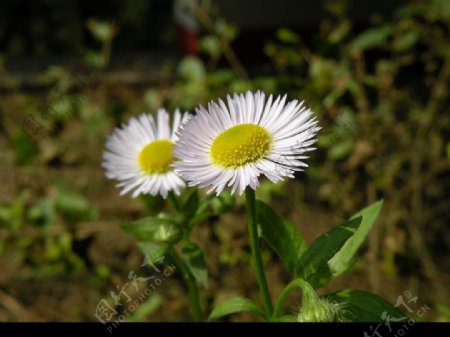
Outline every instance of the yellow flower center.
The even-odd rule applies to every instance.
[[[141,151],[138,156],[138,163],[141,170],[148,174],[162,174],[167,172],[171,170],[170,164],[174,161],[174,157],[172,155],[173,147],[173,143],[169,140],[157,140],[146,145]]]
[[[255,162],[262,158],[269,152],[272,142],[272,136],[266,129],[258,125],[252,124],[240,124],[220,133],[211,145],[210,153],[213,163],[228,168],[230,167],[234,168],[239,167],[251,162]]]

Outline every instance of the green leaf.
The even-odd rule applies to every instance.
[[[78,194],[65,190],[60,190],[55,202],[58,210],[65,213],[72,214],[78,214],[87,212],[90,208],[90,202],[82,196]]]
[[[32,164],[35,158],[39,151],[38,145],[28,133],[25,129],[27,133],[19,132],[14,135],[12,139],[12,147],[14,151],[15,158],[19,166],[23,166]],[[43,126],[38,122],[36,121],[37,126],[40,128]],[[23,123],[26,123],[25,120],[29,116],[27,115],[24,119]]]
[[[67,216],[75,220],[89,219],[90,220],[96,218],[98,211],[92,207],[90,201],[82,195],[69,190],[63,187],[58,187],[58,193],[55,199],[55,208],[62,213]]]
[[[339,160],[344,158],[348,155],[350,154],[354,147],[354,143],[353,139],[346,139],[332,146],[329,152],[329,155],[331,159],[335,160]]]
[[[236,79],[236,76],[233,71],[232,71],[228,69],[218,69],[208,74],[207,81],[209,86],[221,86],[226,85],[232,81]]]
[[[145,256],[146,257],[144,261],[146,261],[149,263],[153,263],[158,262],[159,259],[165,255],[169,248],[168,244],[157,243],[153,242],[138,242],[138,246],[141,251]]]
[[[336,28],[335,27],[329,36],[329,41],[334,44],[342,41],[348,35],[352,28],[351,25],[350,21],[344,20],[346,21],[341,22]]]
[[[164,199],[160,196],[153,196],[149,194],[140,194],[138,198],[144,203],[146,207],[149,212],[148,215],[156,214],[163,208],[164,202],[165,204]]]
[[[234,297],[227,300],[218,305],[216,308],[214,308],[209,317],[209,319],[213,319],[218,318],[235,313],[246,311],[244,312],[250,312],[258,315],[264,318],[264,312],[256,303],[249,299],[243,297],[237,296],[239,297]]]
[[[138,305],[136,310],[125,320],[128,322],[142,322],[147,318],[153,315],[161,306],[163,302],[163,297],[156,292],[152,292],[154,293],[142,303]]]
[[[300,41],[298,34],[291,30],[286,28],[279,28],[276,33],[277,38],[282,42],[289,44],[298,44]]]
[[[237,35],[237,27],[223,19],[219,18],[219,19],[215,20],[214,28],[216,33],[220,36],[228,41],[231,41],[235,39]]]
[[[362,216],[348,221],[342,225],[336,227],[325,233],[316,239],[301,257],[298,263],[299,272],[295,275],[302,278],[310,283],[315,289],[325,285],[329,280],[331,276],[331,272],[329,267],[328,262],[340,249],[344,244],[356,231],[362,220]]]
[[[295,274],[297,270],[298,262],[301,256],[306,249],[306,245],[302,236],[295,226],[289,221],[277,215],[271,207],[258,199],[256,206],[257,219],[261,229],[263,237],[277,254],[283,262],[289,272]]]
[[[112,39],[116,33],[117,29],[113,23],[91,19],[89,19],[87,23],[87,26],[89,30],[97,40],[104,42]]]
[[[324,234],[314,241],[310,247],[300,259],[299,264],[300,271],[298,275],[311,283],[315,288],[320,287],[325,285],[333,275],[339,275],[348,269],[354,256],[368,234],[380,212],[384,201],[378,201],[352,216],[350,220],[345,224],[337,227]]]
[[[196,244],[192,243],[186,243],[182,248],[182,253],[185,260],[187,264],[189,269],[199,284],[206,288],[208,287],[208,275],[203,253],[200,248]]]
[[[97,52],[91,50],[87,50],[84,55],[84,58],[88,66],[93,68],[97,68],[101,69],[101,68],[105,67],[106,63],[105,57],[101,54]]]
[[[190,194],[188,199],[184,205],[182,210],[184,218],[188,221],[195,215],[199,207],[199,203],[198,190],[194,189],[191,194]]]
[[[173,243],[179,240],[181,236],[181,231],[178,223],[170,216],[165,214],[161,214],[155,217],[148,217],[126,224],[121,225],[122,229],[128,234],[140,241],[167,242]]]
[[[396,39],[393,44],[393,49],[398,52],[402,52],[407,50],[414,46],[419,39],[420,38],[420,34],[419,30],[412,30],[407,32],[403,35]]]
[[[367,30],[356,37],[352,44],[353,48],[361,50],[365,50],[380,46],[386,43],[387,39],[391,35],[393,30],[391,26],[386,24],[382,26],[375,28]]]
[[[408,317],[396,308],[377,295],[367,292],[359,290],[346,289],[330,295],[326,295],[327,301],[333,301],[342,305],[338,315],[341,320],[347,322],[379,322],[386,321],[386,318],[398,320],[407,321]]]
[[[201,222],[211,216],[214,215],[209,209],[209,202],[207,198],[201,198],[198,203],[197,208],[194,215],[189,219],[188,227],[190,228],[195,225]]]
[[[447,20],[450,16],[450,3],[446,0],[433,0],[428,4],[429,8],[427,11],[427,16],[430,21],[433,20]]]
[[[196,57],[192,56],[187,56],[179,63],[178,68],[178,75],[185,80],[189,80],[193,81],[202,80],[205,76],[206,71],[204,65],[200,59]]]
[[[222,214],[231,211],[235,206],[235,197],[225,191],[218,196],[210,196],[205,198],[201,198],[195,213],[189,222],[189,228],[196,224],[212,216]]]
[[[188,227],[190,228],[191,227],[196,224],[197,224],[215,214],[209,211],[208,210],[208,204],[205,202],[201,202],[201,203],[197,211],[194,216],[190,219]]]
[[[352,216],[351,219],[362,217],[361,223],[355,233],[349,238],[338,252],[329,260],[328,264],[333,275],[340,275],[349,268],[350,264],[358,249],[362,244],[371,229],[381,210],[383,205],[383,200],[374,203]]]
[[[294,315],[284,315],[282,316],[277,317],[272,321],[277,322],[297,322],[297,317]]]
[[[220,55],[221,51],[221,45],[219,40],[216,36],[210,35],[200,39],[199,44],[199,49],[207,54],[212,57],[216,57]]]
[[[31,207],[29,209],[27,213],[28,218],[34,222],[39,226],[45,226],[50,225],[53,223],[55,216],[55,211],[54,202],[48,198],[44,198],[39,200]]]
[[[235,197],[230,193],[226,191],[224,191],[218,196],[214,196],[211,200],[211,206],[214,213],[215,214],[220,214],[232,211],[234,209],[235,205]]]

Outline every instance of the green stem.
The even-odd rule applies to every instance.
[[[272,316],[273,308],[265,274],[263,264],[258,236],[256,214],[255,194],[254,190],[249,187],[247,187],[245,191],[248,216],[248,225],[250,242],[254,264],[256,272],[256,275],[260,290],[263,300],[265,308],[266,316],[271,317]]]
[[[175,250],[173,247],[170,252],[176,266],[176,267],[180,269],[184,279],[188,287],[188,291],[192,309],[192,315],[195,322],[202,322],[202,314],[199,299],[199,295],[197,286],[196,281],[191,272],[190,272],[188,267],[182,259]]]
[[[180,209],[180,205],[178,200],[176,196],[173,191],[170,191],[168,194],[168,199],[172,206],[174,210],[178,212]]]
[[[276,318],[280,315],[282,308],[283,304],[290,294],[294,289],[298,288],[302,290],[302,305],[306,301],[310,301],[315,295],[314,289],[306,282],[301,279],[296,279],[292,281],[284,288],[277,301],[274,309],[272,319]]]
[[[192,309],[192,315],[195,322],[202,322],[202,314],[199,299],[199,295],[197,286],[196,281],[185,262],[183,260],[178,254],[173,247],[170,252],[171,256],[172,257],[177,268],[179,268],[182,274],[184,280],[187,286]],[[168,195],[169,202],[170,202],[175,212],[180,212],[180,204],[175,194],[171,191]]]
[[[168,192],[168,199],[173,209],[176,213],[182,213],[181,210],[181,206],[179,201],[177,197],[173,191]],[[185,227],[183,227],[182,237],[183,241],[189,242],[189,236],[190,232],[189,228]],[[189,219],[185,219],[184,223],[189,223]]]

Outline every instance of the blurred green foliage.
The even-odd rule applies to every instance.
[[[6,231],[0,247],[0,253],[20,257],[20,265],[26,262],[26,268],[33,272],[29,276],[37,279],[49,277],[63,273],[75,273],[84,266],[84,261],[73,252],[73,227],[67,226],[78,221],[95,220],[98,215],[98,210],[91,205],[82,195],[69,191],[64,186],[53,191],[52,195],[32,201],[29,190],[24,190],[12,203],[0,205],[0,228]]]

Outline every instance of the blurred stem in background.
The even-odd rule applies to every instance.
[[[238,77],[243,80],[247,80],[249,79],[246,71],[234,51],[230,46],[230,42],[235,37],[231,36],[226,36],[226,34],[220,34],[217,29],[213,20],[210,16],[207,10],[207,6],[196,5],[194,9],[194,13],[199,22],[206,28],[211,35],[216,35],[219,40],[220,45],[222,53],[229,63],[231,67],[235,72]]]
[[[100,53],[92,52],[86,54],[87,60],[90,65],[100,69],[104,70],[108,67],[110,62],[112,42],[114,38],[118,32],[118,28],[116,24],[112,22],[98,21],[99,20],[89,19],[87,22],[87,27],[91,33],[101,44],[101,49]]]

